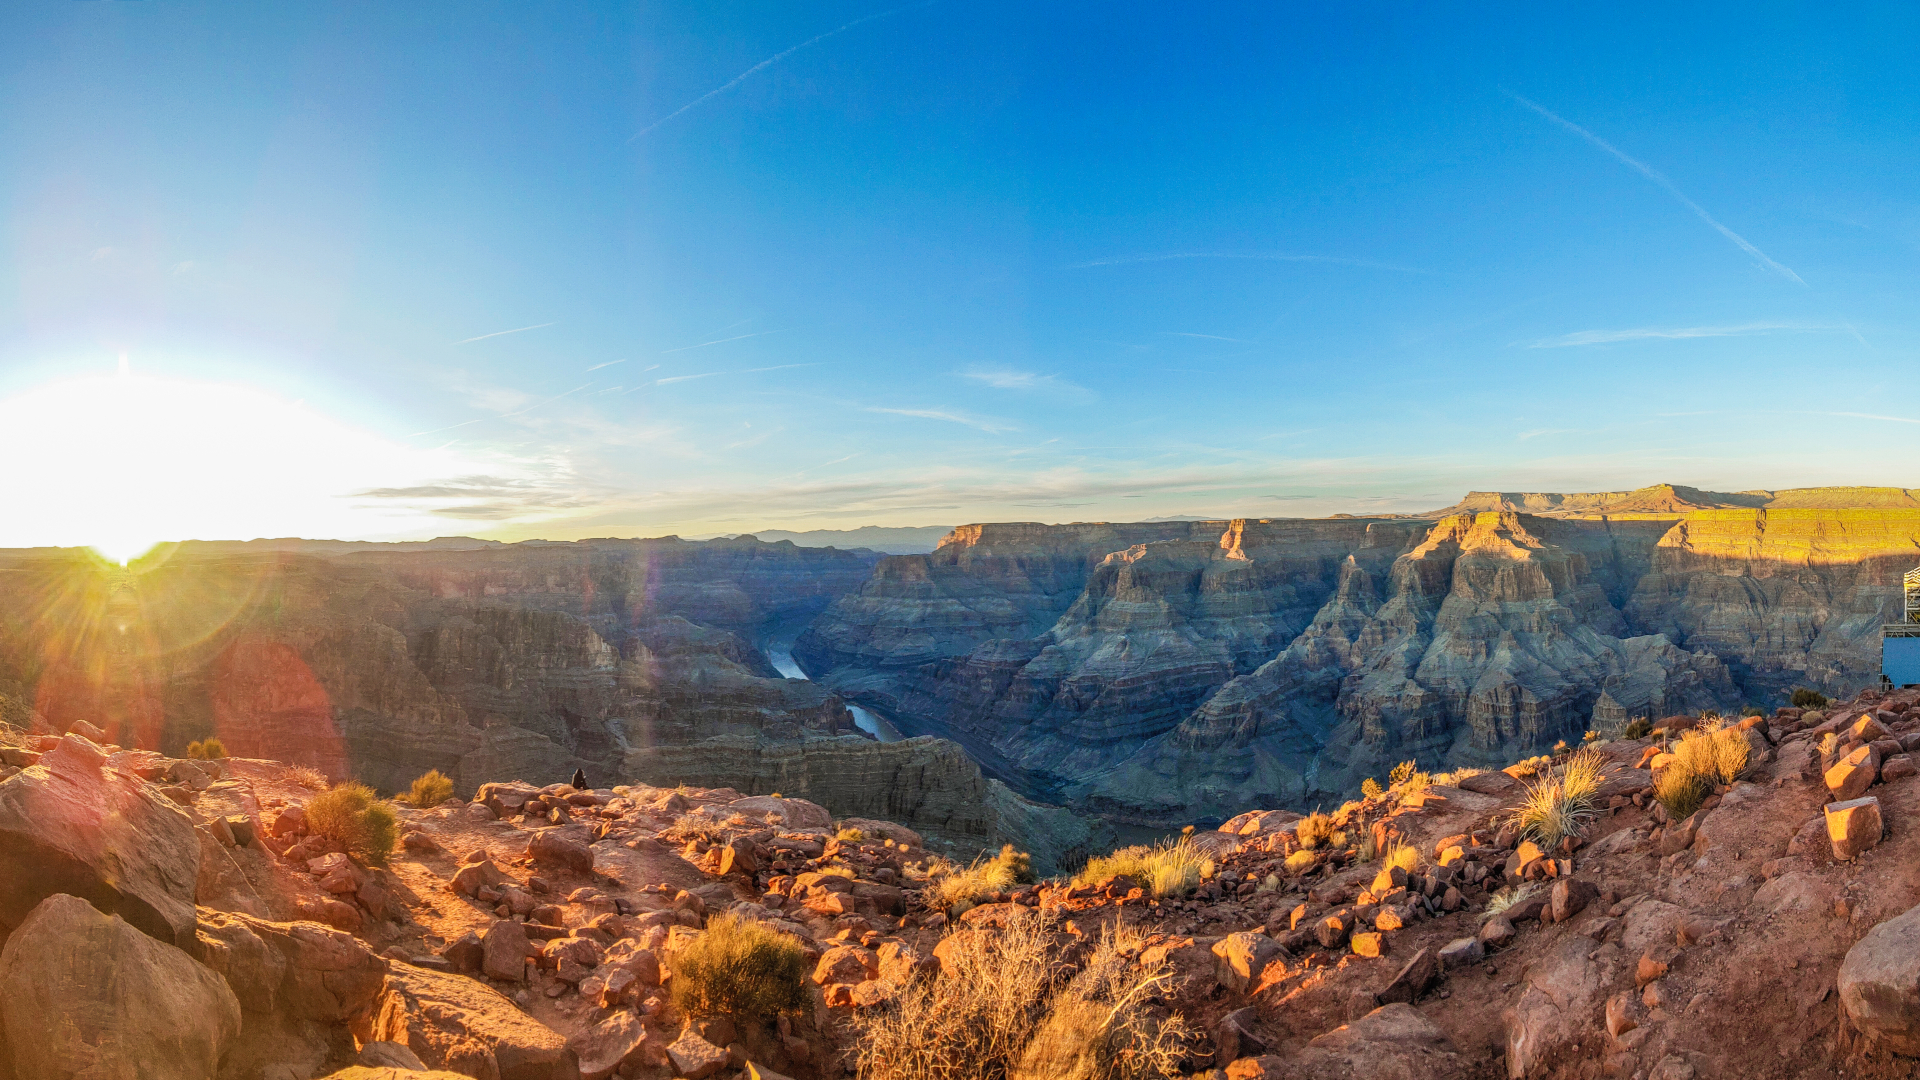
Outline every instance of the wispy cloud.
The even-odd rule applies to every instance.
[[[1920,419],[1884,415],[1853,412],[1830,412],[1826,415],[1911,424],[1920,424]]]
[[[716,371],[709,372],[661,378],[655,381],[655,385],[666,385],[712,377],[719,375],[729,374],[729,372]]]
[[[1061,393],[1084,399],[1094,397],[1093,392],[1085,387],[1057,375],[1025,371],[1003,367],[969,369],[960,373],[963,377],[995,389],[1015,391],[1028,391]]]
[[[1638,340],[1672,340],[1763,335],[1775,333],[1792,333],[1851,332],[1850,327],[1792,323],[1751,323],[1735,325],[1667,328],[1649,327],[1615,330],[1592,330],[1576,332],[1558,337],[1519,343],[1528,348],[1553,348],[1607,344]]]
[[[625,358],[596,364],[584,370],[589,373],[627,362]]]
[[[539,401],[518,410],[503,413],[493,416],[481,417],[445,427],[413,433],[406,437],[410,438],[453,430],[490,420],[498,420],[521,416],[543,406],[589,388],[593,383],[585,383],[570,390]]]
[[[529,331],[552,326],[556,322],[551,322],[484,334],[455,342],[454,345],[461,345],[481,340]]]
[[[1178,336],[1182,337],[1245,344],[1253,344],[1247,340],[1217,335],[1188,332],[1160,332],[1165,336]]]
[[[802,42],[754,65],[723,85],[700,96],[650,124],[626,140],[630,143],[650,133],[663,125],[711,99],[734,88],[752,76],[803,49],[845,32],[865,23],[909,10],[931,6],[933,0],[924,3],[891,9],[859,18]]]
[[[668,355],[761,336],[786,332],[791,328],[778,329],[732,336],[662,351],[659,355]]]
[[[819,366],[819,363],[797,363],[728,371],[718,371],[667,377],[655,380],[654,385],[665,385],[722,375],[747,374]]]
[[[1542,116],[1581,137],[1635,170],[1658,185],[1707,224],[1767,268],[1799,284],[1806,284],[1796,272],[1768,256],[1749,241],[1721,223],[1679,189],[1661,173],[1627,154],[1587,129],[1564,118],[1527,98],[1510,94],[1518,102]]]
[[[1572,432],[1575,429],[1534,429],[1518,433],[1516,437],[1519,441],[1527,441],[1539,437]]]
[[[1176,260],[1209,259],[1336,264],[1417,274],[1429,274],[1433,271],[1362,259],[1306,254],[1260,253],[1188,252],[1163,254],[1114,257],[1072,264],[1067,268],[1074,269],[1141,264]]]
[[[935,420],[959,424],[975,428],[988,433],[997,433],[1013,430],[1011,426],[999,422],[973,417],[957,412],[939,409],[921,409],[874,407],[866,407],[865,412]]]

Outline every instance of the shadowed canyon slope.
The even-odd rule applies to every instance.
[[[1868,507],[1728,507],[1662,511],[1638,508],[1673,500],[1676,488],[1595,496],[1555,496],[1556,517],[1495,510],[1420,518],[961,527],[932,555],[886,558],[858,593],[838,600],[799,639],[794,654],[812,675],[913,732],[951,736],[1024,793],[1148,824],[1230,815],[1258,803],[1303,807],[1339,796],[1399,759],[1438,764],[1492,764],[1637,717],[1777,701],[1796,684],[1847,693],[1878,678],[1878,625],[1897,616],[1899,575],[1920,560],[1920,511],[1866,489],[1832,489]],[[1795,503],[1796,492],[1761,492],[1754,501]],[[1617,513],[1588,511],[1624,502],[1637,508]]]
[[[495,778],[564,781],[578,767],[603,780],[703,777],[750,792],[808,794],[843,814],[882,813],[966,846],[1025,835],[1043,809],[1014,796],[949,743],[919,738],[884,747],[855,732],[851,715],[831,687],[778,675],[763,653],[768,636],[788,634],[866,579],[877,555],[741,539],[701,542],[667,539],[502,546],[449,541],[421,545],[187,544],[122,569],[74,551],[0,552],[0,708],[16,726],[57,733],[84,719],[117,743],[183,755],[187,742],[217,735],[232,755],[278,759],[399,791],[428,769],[442,770],[464,794]],[[1086,825],[1067,821],[1057,830],[1071,848],[1099,840]]]

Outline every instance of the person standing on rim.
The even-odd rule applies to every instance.
[[[578,790],[583,791],[587,789],[586,779],[582,768],[577,768],[574,774],[571,782],[571,786]]]

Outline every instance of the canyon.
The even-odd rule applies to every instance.
[[[1662,485],[1635,491],[1574,494],[1475,491],[1454,506],[1417,516],[958,526],[932,553],[895,555],[738,538],[387,544],[292,540],[175,544],[122,568],[75,550],[0,551],[0,723],[55,735],[84,719],[114,743],[180,755],[191,741],[217,736],[232,754],[278,760],[393,791],[438,768],[465,794],[491,779],[557,782],[579,769],[607,782],[686,783],[812,798],[836,814],[898,820],[956,856],[1018,841],[1045,867],[1066,865],[1117,840],[1268,807],[1302,810],[1337,800],[1402,760],[1435,770],[1506,763],[1640,718],[1780,705],[1796,686],[1844,696],[1878,682],[1878,626],[1899,617],[1899,576],[1920,560],[1920,500],[1905,488],[1719,493]]]

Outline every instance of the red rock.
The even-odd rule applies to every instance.
[[[832,983],[858,983],[877,977],[879,967],[877,958],[872,951],[860,946],[843,945],[832,948],[823,953],[812,975],[815,984],[826,985]]]
[[[1286,952],[1279,944],[1265,934],[1242,932],[1228,935],[1213,945],[1210,950],[1216,959],[1215,979],[1233,992],[1243,993],[1259,984],[1269,964],[1285,961]]]
[[[1885,830],[1879,801],[1875,796],[1828,804],[1825,811],[1827,831],[1835,860],[1848,861],[1878,844]]]
[[[1824,780],[1835,801],[1849,801],[1861,797],[1877,778],[1879,763],[1879,752],[1870,744],[1857,747],[1843,755],[1824,773]]]
[[[1377,996],[1382,1004],[1402,1003],[1413,1004],[1439,977],[1440,971],[1438,959],[1430,949],[1421,949],[1403,966],[1386,988]]]

